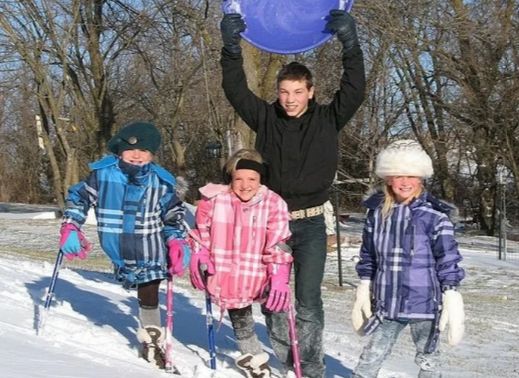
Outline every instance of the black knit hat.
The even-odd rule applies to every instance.
[[[155,154],[159,147],[161,142],[161,137],[159,132],[155,126],[151,123],[137,121],[130,123],[121,128],[117,134],[112,137],[108,143],[108,149],[113,153],[119,155],[126,150],[138,149],[147,150],[154,154]]]

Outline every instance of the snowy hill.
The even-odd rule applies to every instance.
[[[102,252],[95,249],[88,261],[64,263],[56,288],[56,297],[48,314],[43,335],[37,336],[35,330],[36,316],[43,303],[52,272],[58,237],[59,221],[55,219],[25,219],[19,212],[15,217],[0,213],[0,314],[0,377],[115,377],[135,378],[174,376],[151,368],[144,360],[138,359],[135,332],[137,325],[137,302],[134,291],[129,292],[113,281]],[[444,377],[519,377],[519,323],[517,315],[519,308],[519,261],[504,262],[495,259],[495,253],[486,248],[487,240],[461,237],[463,265],[468,274],[461,291],[465,299],[467,316],[466,335],[462,344],[456,347],[442,346],[445,363]],[[237,378],[242,376],[233,368],[233,358],[237,356],[232,330],[225,315],[216,335],[217,353],[217,371],[208,368],[207,338],[203,296],[190,287],[187,276],[175,280],[174,317],[174,340],[175,362],[183,377]],[[359,249],[356,245],[343,249],[342,264],[344,285],[339,287],[337,252],[329,254],[324,285],[324,297],[326,320],[325,339],[327,378],[350,376],[366,340],[353,333],[350,324],[350,312],[354,294],[352,283],[356,282],[352,259]],[[381,378],[407,378],[416,376],[417,369],[413,362],[414,352],[409,332],[405,330],[380,374]],[[267,351],[271,352],[261,314],[256,307],[257,329]],[[342,230],[346,233],[358,237],[362,222],[353,220]],[[86,227],[87,237],[96,242],[94,227]],[[165,283],[161,288],[161,303],[165,303]],[[276,374],[278,366],[272,356],[272,363]]]

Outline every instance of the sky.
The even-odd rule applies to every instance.
[[[0,376],[4,378],[43,377],[113,377],[138,378],[176,376],[160,371],[138,357],[138,344],[135,337],[138,309],[135,291],[127,291],[114,281],[106,265],[99,264],[104,258],[97,245],[89,260],[73,263],[65,262],[59,274],[53,303],[47,314],[43,333],[37,336],[35,328],[37,314],[42,310],[54,263],[59,221],[42,213],[7,212],[0,206],[0,346]],[[462,234],[458,236],[467,276],[460,290],[465,299],[466,315],[466,334],[461,344],[454,347],[442,344],[441,350],[444,361],[444,377],[519,377],[519,286],[519,257],[511,256],[509,261],[497,261],[491,238]],[[238,354],[227,315],[219,322],[219,309],[213,308],[216,324],[217,370],[209,369],[204,296],[192,288],[186,276],[174,280],[174,362],[182,377],[215,378],[230,378],[243,376],[234,368],[234,360]],[[354,333],[350,324],[350,312],[354,297],[355,278],[353,257],[358,253],[362,219],[351,216],[341,230],[353,243],[341,249],[343,281],[340,287],[338,279],[338,252],[334,251],[328,255],[323,291],[326,321],[324,336],[327,369],[326,378],[349,377],[367,340]],[[380,378],[401,378],[416,377],[418,369],[413,363],[414,351],[409,332],[405,330],[379,374]],[[279,377],[279,368],[269,344],[263,319],[258,307],[254,307],[259,339],[270,356],[273,373]],[[165,320],[165,282],[161,287],[162,316]],[[87,225],[87,236],[95,242],[95,228]]]

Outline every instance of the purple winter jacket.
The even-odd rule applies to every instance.
[[[462,259],[457,247],[457,243],[454,238],[454,226],[447,215],[453,208],[425,192],[409,204],[395,204],[392,213],[385,221],[382,217],[381,211],[384,195],[381,191],[366,199],[364,203],[368,210],[363,233],[363,240],[360,253],[360,260],[356,267],[360,279],[368,279],[372,281],[372,288],[374,315],[377,319],[412,320],[438,319],[442,298],[442,290],[458,285],[465,275],[464,270],[457,265]]]

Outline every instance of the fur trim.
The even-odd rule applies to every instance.
[[[415,176],[425,178],[431,177],[433,174],[432,160],[423,149],[419,143],[413,140],[399,140],[392,143],[378,154],[377,159],[375,173],[377,176],[384,179],[389,176]]]
[[[177,195],[178,196],[180,200],[185,201],[186,195],[189,189],[189,183],[187,179],[185,177],[181,176],[177,176],[176,179],[176,187],[175,187]]]
[[[257,354],[253,355],[249,353],[244,354],[238,357],[235,361],[236,366],[244,373],[247,378],[271,378],[271,371],[268,365],[269,355],[264,352]]]
[[[151,337],[150,336],[145,328],[139,328],[136,335],[139,342],[144,343],[151,343],[152,341]]]

